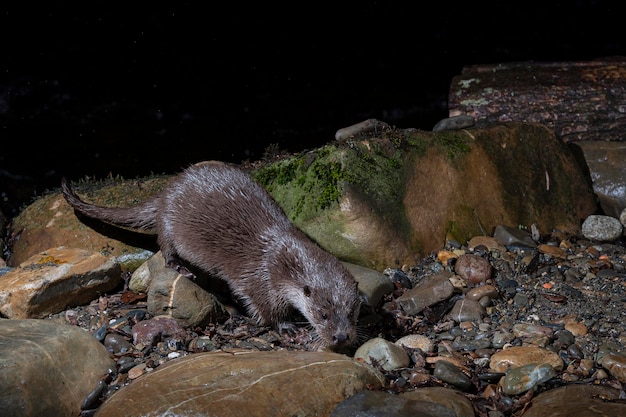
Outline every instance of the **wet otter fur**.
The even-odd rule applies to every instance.
[[[318,338],[314,344],[323,347],[338,347],[354,344],[356,337],[356,327],[360,306],[359,294],[356,281],[343,264],[319,246],[293,225],[269,193],[238,167],[221,162],[211,161],[191,166],[175,177],[158,195],[136,206],[125,208],[104,207],[86,203],[77,196],[64,177],[61,186],[66,201],[80,214],[120,227],[142,232],[157,233],[157,240],[167,265],[184,273],[189,273],[181,264],[182,260],[226,281],[234,295],[244,304],[248,311],[260,324],[279,326],[293,308],[297,309],[314,328]]]

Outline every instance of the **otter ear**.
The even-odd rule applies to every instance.
[[[307,297],[310,297],[311,295],[311,288],[307,285],[306,284],[303,288],[304,295]]]

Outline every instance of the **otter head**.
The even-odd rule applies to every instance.
[[[324,347],[338,348],[355,344],[357,336],[357,324],[360,308],[360,301],[357,283],[350,277],[352,282],[347,285],[331,285],[327,287],[319,287],[306,285],[302,288],[305,304],[301,311],[315,330],[319,339],[316,343]],[[342,282],[345,278],[335,277]]]
[[[332,348],[351,345],[357,341],[357,324],[360,308],[360,299],[357,282],[344,265],[336,258],[303,236],[296,238],[279,235],[276,239],[279,250],[270,253],[272,262],[268,262],[269,277],[281,288],[280,292],[286,301],[302,313],[315,330],[317,336],[314,345]]]

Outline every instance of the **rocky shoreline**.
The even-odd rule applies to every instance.
[[[364,309],[360,322],[363,344],[344,354],[358,362],[368,363],[383,376],[378,386],[374,384],[345,400],[331,413],[334,417],[352,415],[373,400],[383,404],[412,404],[429,415],[519,416],[556,415],[602,415],[590,412],[581,414],[581,407],[612,415],[626,412],[624,385],[626,381],[626,250],[623,239],[603,243],[555,232],[534,242],[529,232],[503,227],[497,237],[476,236],[465,245],[452,242],[417,265],[385,270],[385,275],[394,288],[377,303]],[[202,328],[180,326],[175,321],[152,316],[146,312],[145,296],[134,294],[122,285],[88,304],[50,315],[41,321],[77,326],[101,341],[115,362],[115,368],[94,389],[83,406],[83,415],[114,415],[111,411],[101,410],[114,396],[119,404],[141,408],[150,409],[152,400],[148,394],[140,401],[130,388],[150,376],[152,384],[174,383],[176,376],[159,377],[159,369],[167,363],[206,352],[302,352],[309,338],[307,325],[299,326],[297,332],[283,333],[271,328],[259,327],[234,309],[225,321]],[[290,389],[283,387],[278,395],[291,400],[312,381],[301,381]],[[435,387],[445,393],[429,392],[427,402],[412,397]],[[369,415],[406,415],[382,412]],[[327,370],[334,375],[342,370]]]

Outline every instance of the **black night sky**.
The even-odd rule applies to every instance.
[[[626,54],[623,17],[615,2],[583,0],[578,1],[475,3],[433,2],[363,1],[352,4],[309,2],[277,5],[266,2],[245,3],[179,2],[73,2],[53,1],[0,7],[0,208],[8,218],[14,216],[18,205],[49,188],[58,187],[62,174],[74,180],[88,175],[102,178],[110,173],[127,177],[165,172],[174,173],[192,163],[212,158],[236,162],[258,159],[272,142],[289,151],[301,151],[333,140],[336,129],[373,117],[399,127],[430,130],[438,120],[447,116],[448,83],[466,65],[530,60],[539,61],[586,60]]]

